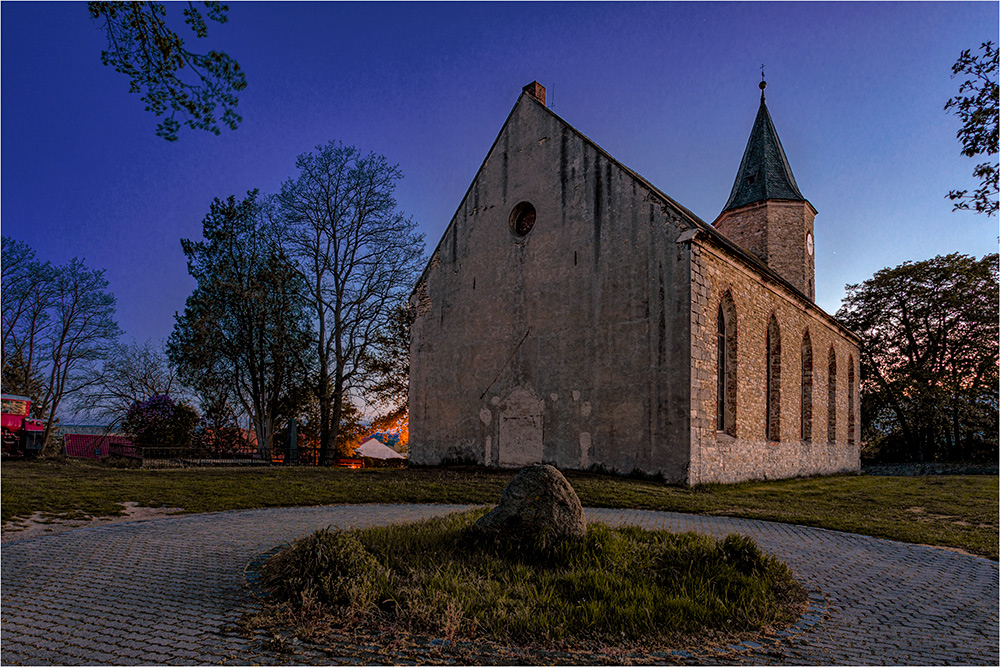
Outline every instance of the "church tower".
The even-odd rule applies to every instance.
[[[760,106],[729,198],[722,212],[713,224],[724,235],[755,256],[799,290],[811,300],[815,300],[813,223],[816,211],[799,190],[765,103],[764,91],[766,84],[762,76]]]

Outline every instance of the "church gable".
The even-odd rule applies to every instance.
[[[671,396],[677,383],[664,382],[658,375],[686,371],[686,321],[675,316],[687,298],[686,269],[675,241],[692,223],[640,179],[542,105],[527,92],[520,97],[467,192],[413,294],[419,315],[414,325],[411,382],[412,456],[421,463],[461,457],[493,465],[520,464],[504,460],[504,451],[525,451],[502,440],[514,434],[542,433],[541,459],[575,469],[595,464],[626,471],[635,468],[673,471],[678,480],[687,464],[687,450],[668,451],[652,445],[674,431],[681,443],[687,412]],[[511,415],[500,408],[517,389],[533,393],[543,405],[538,415]],[[526,427],[541,422],[538,432]]]
[[[458,264],[501,248],[509,257],[546,254],[550,261],[557,253],[572,252],[573,266],[620,261],[622,255],[645,252],[638,244],[649,242],[650,234],[676,235],[703,223],[637,176],[525,92],[512,110],[432,256],[421,282],[439,262]],[[521,233],[515,230],[514,209],[521,204],[529,205],[533,219],[540,224]],[[659,229],[668,224],[673,231]]]

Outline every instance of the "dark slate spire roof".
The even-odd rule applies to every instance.
[[[727,211],[750,204],[770,199],[805,201],[797,186],[786,156],[765,103],[762,82],[761,102],[737,175],[732,191],[723,211]]]

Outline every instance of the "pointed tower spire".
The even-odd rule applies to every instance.
[[[771,199],[777,199],[793,201],[805,201],[796,183],[781,143],[765,103],[764,90],[767,86],[762,73],[760,106],[729,198],[723,210],[727,211],[753,203]]]
[[[813,225],[816,210],[801,194],[765,103],[764,91],[767,85],[762,67],[760,106],[729,198],[714,225],[717,230],[762,261],[810,299],[815,299]]]

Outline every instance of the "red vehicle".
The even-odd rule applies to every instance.
[[[31,399],[23,396],[3,394],[0,397],[0,414],[0,431],[2,431],[2,453],[4,457],[30,457],[37,456],[42,446],[42,436],[44,429],[43,421],[29,418],[31,403]]]

